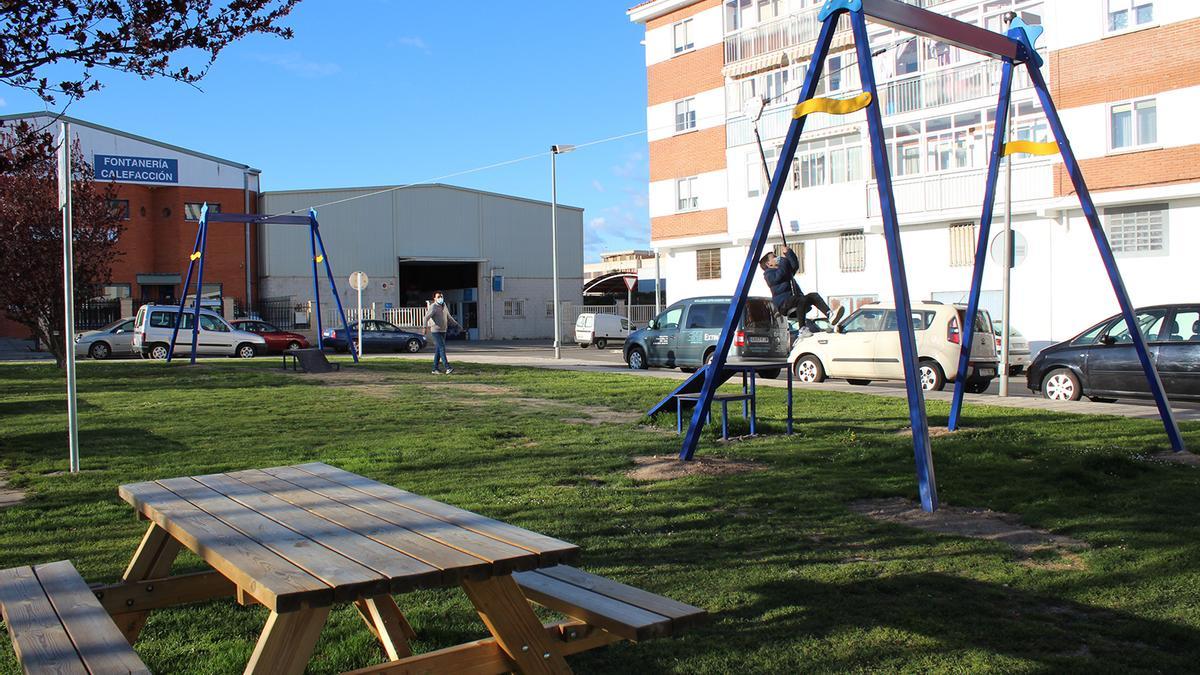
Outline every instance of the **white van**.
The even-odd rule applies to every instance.
[[[175,324],[179,319],[180,326],[175,346],[175,354],[189,354],[191,350],[194,317],[194,309],[186,309],[180,321],[178,306],[147,305],[140,308],[134,322],[132,346],[135,352],[141,353],[144,358],[166,359]],[[199,319],[201,329],[197,339],[197,355],[219,355],[249,358],[268,353],[265,338],[258,334],[235,329],[216,313],[202,308]]]
[[[583,313],[578,316],[575,326],[575,339],[581,348],[585,348],[594,343],[598,349],[604,349],[610,340],[624,342],[635,327],[625,318],[613,314],[597,313]]]

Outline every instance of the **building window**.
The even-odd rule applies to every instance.
[[[693,49],[694,45],[691,35],[691,27],[692,19],[687,19],[674,24],[673,28],[674,34],[674,53],[677,54]]]
[[[524,300],[516,299],[518,300],[504,300],[504,317],[524,317]]]
[[[107,204],[110,212],[116,216],[120,220],[130,220],[130,202],[126,199],[108,199]]]
[[[696,251],[696,276],[697,280],[719,279],[721,276],[721,249],[717,248],[710,249],[701,249]]]
[[[792,166],[792,183],[794,187],[803,188],[862,180],[862,146],[859,134],[846,134],[844,135],[804,142],[798,145],[796,159]]]
[[[865,234],[861,231],[845,232],[839,236],[839,265],[840,271],[845,273],[854,272],[861,272],[865,270]]]
[[[1151,146],[1157,144],[1157,126],[1156,103],[1154,99],[1142,100],[1115,104],[1110,107],[1110,129],[1111,149],[1116,150]]]
[[[1153,2],[1146,0],[1107,0],[1106,23],[1107,31],[1111,33],[1119,32],[1153,23]]]
[[[1167,215],[1168,207],[1165,203],[1105,209],[1105,231],[1111,247],[1115,254],[1127,256],[1142,256],[1165,255],[1168,251],[1168,228]]]
[[[698,209],[698,203],[697,186],[698,178],[694,176],[678,179],[676,183],[677,205],[677,211],[683,212]]]
[[[554,304],[552,301],[546,303],[546,317],[553,317],[554,311]]]
[[[696,128],[697,124],[694,97],[675,102],[675,129],[677,133],[692,130]]]
[[[199,221],[204,203],[185,203],[184,210],[185,220],[190,221]],[[221,213],[221,208],[220,204],[214,203],[208,203],[209,213]]]
[[[767,169],[773,173],[776,169],[779,158],[780,148],[776,147],[765,148],[761,156],[756,146],[746,155],[747,198],[755,198],[765,194],[769,185],[766,173],[763,168],[764,156]],[[789,187],[789,181],[784,188]]]
[[[788,245],[796,255],[798,266],[796,274],[805,274],[805,242],[793,242]],[[783,244],[777,244],[773,246],[773,252],[777,257],[782,255]]]
[[[974,223],[953,224],[949,228],[950,266],[955,267],[973,266],[976,249],[976,227]]]
[[[110,299],[131,298],[131,284],[126,283],[124,284],[110,284],[102,286],[100,298],[112,300]]]

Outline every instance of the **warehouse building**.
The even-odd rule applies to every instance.
[[[401,325],[413,325],[435,290],[443,291],[450,308],[471,339],[550,338],[553,334],[553,294],[550,234],[551,208],[550,203],[439,184],[400,187],[374,187],[264,192],[260,206],[263,213],[305,212],[316,205],[320,230],[331,260],[341,297],[349,310],[357,299],[347,280],[352,271],[367,273],[370,285],[363,291],[364,308],[374,316]],[[307,228],[271,224],[261,226],[260,284],[264,298],[308,299],[312,296],[312,256]],[[560,205],[558,213],[558,261],[560,302],[567,306],[582,303],[583,209]],[[334,318],[333,297],[326,284],[322,284],[322,317],[327,326]]]

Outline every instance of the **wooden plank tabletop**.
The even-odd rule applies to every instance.
[[[412,590],[455,585],[465,579],[476,580],[576,561],[579,550],[575,545],[460,509],[321,463],[162,480],[120,486],[120,497],[272,611],[284,611]]]

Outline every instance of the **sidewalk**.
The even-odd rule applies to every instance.
[[[688,375],[672,369],[631,370],[623,364],[602,363],[565,356],[559,360],[555,360],[548,346],[541,349],[523,349],[524,354],[507,354],[501,355],[463,351],[450,354],[455,362],[532,367],[570,371],[612,373],[675,380],[687,379]],[[1160,419],[1157,410],[1154,406],[1117,403],[1099,403],[1086,400],[1074,401],[1053,401],[1038,397],[1000,397],[993,394],[967,394],[963,397],[966,404],[988,405],[1008,408],[1090,415],[1119,416],[1140,419]],[[906,398],[904,389],[851,385],[842,381],[827,381],[819,384],[794,384],[794,388],[821,391],[832,391],[898,398]],[[1200,420],[1200,407],[1176,406],[1172,407],[1177,421]],[[945,391],[925,393],[926,399],[951,402],[953,389],[948,385]],[[759,379],[758,383],[765,386],[786,387],[786,377],[781,375],[777,380]],[[414,360],[429,360],[426,354],[406,355],[386,357]],[[368,355],[369,362],[381,357],[374,355]]]

